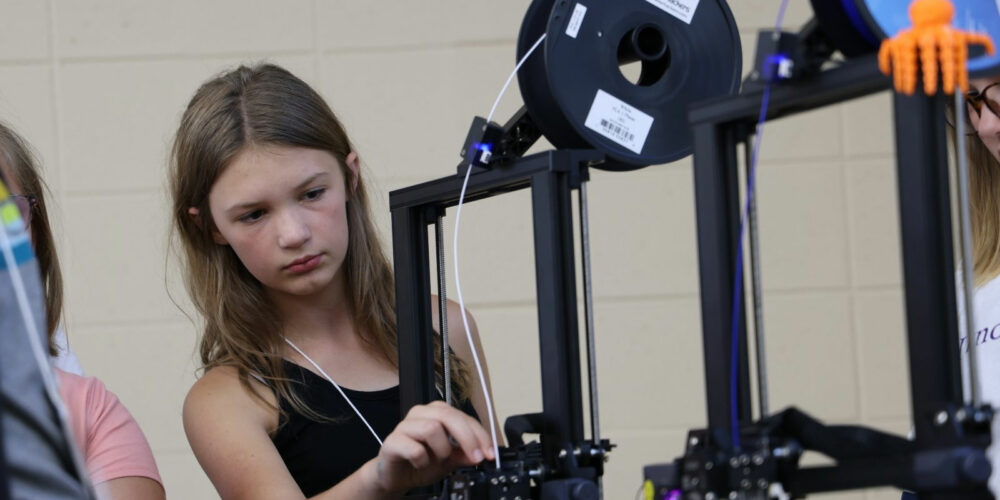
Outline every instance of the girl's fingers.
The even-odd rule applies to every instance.
[[[430,465],[431,461],[426,449],[421,443],[410,438],[404,435],[396,435],[393,440],[387,439],[384,444],[382,452],[386,454],[390,460],[407,462],[415,469],[421,469]]]
[[[446,404],[440,402],[413,407],[403,420],[386,439],[379,454],[376,479],[386,491],[403,491],[438,480],[457,466],[478,464],[485,458],[494,458],[491,438],[477,420]]]
[[[433,460],[442,461],[450,458],[454,450],[448,435],[440,421],[432,419],[418,418],[420,419],[409,419],[401,424],[401,429],[414,440],[422,444],[431,453]]]
[[[443,425],[444,430],[464,453],[467,460],[477,464],[486,457],[493,458],[492,443],[487,433],[477,421],[458,410],[440,402],[435,402],[428,405],[416,407],[407,415],[436,420]]]

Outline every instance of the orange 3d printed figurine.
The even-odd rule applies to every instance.
[[[983,45],[991,56],[994,52],[994,46],[989,37],[983,34],[963,31],[950,26],[955,10],[950,0],[914,0],[910,5],[909,14],[913,27],[899,32],[896,36],[883,40],[878,55],[879,70],[888,75],[891,63],[896,92],[913,95],[916,86],[917,70],[917,52],[919,54],[925,92],[930,96],[937,92],[937,74],[940,67],[943,91],[953,93],[956,85],[964,92],[968,87],[968,75],[966,69],[969,44]]]

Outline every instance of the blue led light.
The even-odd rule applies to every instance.
[[[490,152],[491,150],[491,144],[487,143],[475,143],[474,145],[479,151],[484,152]]]

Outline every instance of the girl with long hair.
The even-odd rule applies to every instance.
[[[1000,120],[996,113],[1000,112],[1000,76],[995,78],[973,79],[970,83],[971,92],[966,96],[968,124],[980,139],[967,141],[970,177],[970,202],[973,236],[973,267],[976,287],[981,287],[1000,275]]]
[[[438,402],[413,408],[404,418],[399,411],[398,366],[392,271],[372,222],[358,156],[340,122],[321,97],[310,86],[281,67],[265,64],[228,71],[202,85],[188,104],[174,140],[170,165],[173,228],[178,236],[188,292],[204,323],[200,351],[204,374],[191,389],[184,404],[184,428],[198,460],[223,498],[394,498],[416,487],[434,482],[455,468],[494,458],[492,443],[476,416],[486,417],[485,395],[479,385],[470,383],[467,361],[480,349],[474,323],[470,323],[472,346],[461,327],[452,337],[452,373],[462,410]],[[449,325],[461,325],[458,306],[449,306]]]
[[[0,123],[0,169],[28,227],[31,242],[38,259],[45,304],[48,350],[52,357],[60,394],[68,412],[69,423],[76,445],[85,461],[87,471],[100,499],[164,499],[164,491],[151,449],[138,424],[118,398],[97,379],[68,371],[80,367],[74,356],[66,358],[69,353],[64,334],[59,327],[63,311],[61,272],[46,201],[46,186],[39,173],[38,164],[27,142],[10,127]]]
[[[984,403],[1000,407],[1000,330],[1000,77],[970,79],[970,87],[965,96],[966,109],[960,111],[959,118],[966,120],[966,127],[972,136],[966,140],[970,190],[970,207],[972,238],[973,295],[974,327],[969,334],[964,326],[964,307],[960,300],[961,349],[968,353],[974,342],[976,351],[978,379],[981,383],[980,392]],[[993,421],[993,444],[988,450],[988,455],[995,466],[988,485],[995,496],[1000,494],[1000,475],[996,472],[1000,462],[1000,447],[996,442],[1000,434],[1000,420]],[[956,110],[949,104],[948,114],[954,124]],[[963,372],[969,369],[963,362]]]

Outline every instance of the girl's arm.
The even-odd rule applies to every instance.
[[[110,500],[138,499],[163,500],[164,492],[152,451],[139,425],[121,401],[97,378],[86,378],[56,368],[54,371],[60,383],[60,393],[69,415],[69,423],[78,448],[84,455],[87,469],[99,498]]]
[[[130,476],[126,477],[121,477],[94,485],[99,498],[113,500],[140,499],[157,500],[164,499],[165,495],[163,487],[156,481],[147,477],[135,476]]]
[[[223,499],[300,499],[304,498],[267,433],[277,427],[277,412],[252,399],[240,383],[235,368],[219,367],[211,370],[195,384],[185,400],[183,416],[186,434],[199,462]],[[438,480],[455,468],[474,464],[493,456],[489,436],[475,420],[442,403],[414,407],[386,440],[378,456],[331,489],[312,498],[321,499],[370,499],[399,498],[406,491]],[[269,402],[275,403],[273,393],[256,383],[254,389]]]
[[[268,432],[276,428],[278,421],[277,411],[266,407],[253,399],[239,381],[237,370],[232,367],[217,367],[210,370],[194,384],[186,397],[183,408],[183,421],[186,435],[198,461],[223,499],[304,498],[270,439]],[[276,400],[269,390],[254,382],[254,390],[268,402],[276,406]]]

